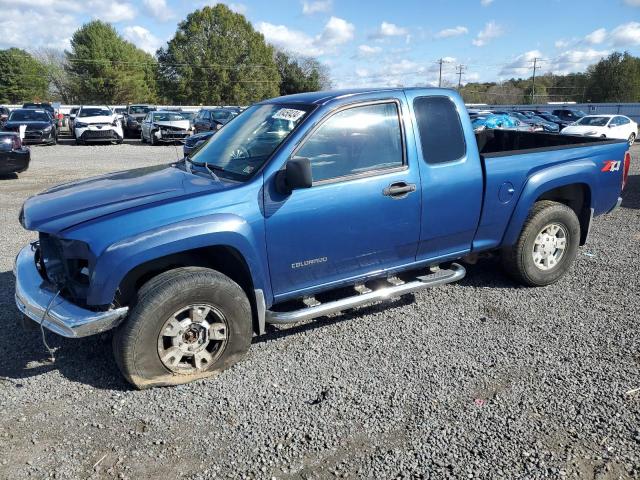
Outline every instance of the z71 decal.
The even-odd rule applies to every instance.
[[[601,172],[613,172],[618,171],[620,170],[621,162],[619,161],[614,161],[608,160],[610,161],[604,161],[604,165],[602,169],[601,168]]]

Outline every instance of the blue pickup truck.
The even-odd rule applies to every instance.
[[[454,91],[426,88],[334,91],[300,94],[268,100],[252,106],[230,122],[190,156],[175,164],[120,172],[57,186],[27,200],[18,218],[25,229],[39,232],[39,239],[19,252],[15,265],[17,306],[27,317],[63,337],[82,337],[114,329],[113,344],[117,364],[128,381],[138,388],[177,384],[213,375],[243,358],[254,335],[264,334],[266,325],[299,322],[462,279],[466,271],[458,261],[488,251],[500,256],[507,272],[525,286],[544,286],[553,283],[569,270],[579,247],[586,242],[593,217],[614,210],[619,203],[631,159],[626,142],[516,131],[486,130],[475,135],[462,99]]]

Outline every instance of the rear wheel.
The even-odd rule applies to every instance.
[[[629,136],[628,140],[629,146],[632,146],[634,143],[636,139],[636,134],[633,133]]]
[[[141,143],[146,143],[146,139],[145,138],[142,130],[141,129],[140,136]]]
[[[502,262],[505,269],[516,281],[528,286],[544,286],[558,281],[570,268],[576,256],[580,238],[580,224],[575,212],[564,204],[546,200],[537,202],[531,210],[516,244],[502,251]]]
[[[251,308],[247,297],[241,287],[224,275],[213,270],[197,267],[175,269],[156,276],[141,288],[128,318],[117,330],[113,338],[114,353],[118,366],[128,381],[140,389],[158,386],[176,385],[215,375],[240,360],[247,353],[252,337],[252,323]]]
[[[151,132],[150,130],[149,141],[150,145],[155,146],[157,143],[154,132]]]

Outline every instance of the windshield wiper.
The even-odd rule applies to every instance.
[[[219,181],[219,178],[209,166],[208,162],[204,162],[203,164],[205,168],[214,180]],[[224,170],[218,167],[216,167],[220,170]]]

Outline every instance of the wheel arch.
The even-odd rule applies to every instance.
[[[593,162],[587,159],[551,167],[537,172],[530,177],[525,186],[507,227],[501,246],[509,246],[514,244],[517,240],[528,215],[535,203],[541,200],[552,200],[566,205],[574,211],[579,219],[581,230],[580,246],[586,242],[592,216],[593,199],[595,195],[594,188],[595,183]]]

